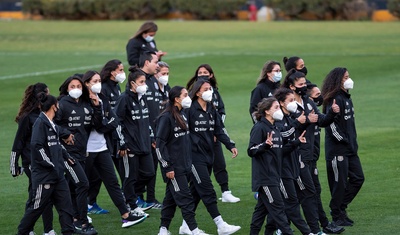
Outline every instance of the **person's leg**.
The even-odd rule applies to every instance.
[[[257,203],[254,209],[254,211],[252,215],[252,218],[250,226],[250,235],[258,235],[260,232],[265,219],[268,213],[268,211],[266,207],[264,205],[262,201],[258,198]],[[258,193],[259,193],[260,196],[260,190]]]
[[[240,201],[240,198],[234,196],[230,190],[229,188],[228,179],[228,173],[226,169],[226,163],[221,144],[221,142],[217,140],[214,144],[213,149],[214,147],[214,155],[213,172],[216,180],[220,186],[222,194],[221,198],[222,202],[226,202],[235,203]]]
[[[318,209],[316,200],[315,196],[316,192],[308,163],[304,163],[304,167],[300,169],[300,176],[297,180],[298,187],[300,188],[298,195],[299,200],[302,207],[304,216],[307,222],[307,223],[311,230],[311,232],[316,234],[320,231],[318,213]]]
[[[259,199],[264,206],[268,210],[268,214],[275,223],[277,228],[281,230],[283,234],[287,234],[292,235],[293,232],[290,227],[287,217],[285,213],[285,208],[284,204],[279,187],[277,186],[273,187],[263,186],[259,192]]]
[[[136,203],[137,197],[135,189],[135,186],[138,180],[139,174],[139,157],[132,155],[129,151],[127,155],[123,157],[123,163],[125,175],[124,184],[123,189],[126,202],[130,207],[132,211],[134,209],[137,207]]]
[[[61,230],[62,234],[72,234],[74,231],[73,222],[72,209],[72,204],[69,191],[68,185],[66,181],[65,180],[61,180],[60,182],[55,185],[55,188],[52,195],[52,200],[58,212],[59,216],[59,221],[61,226]]]
[[[281,189],[283,197],[285,208],[285,212],[289,221],[291,221],[299,230],[302,234],[307,234],[311,233],[311,231],[309,227],[302,217],[300,210],[300,204],[297,195],[296,191],[295,180],[293,179],[288,178],[284,178],[282,179],[283,187],[282,186]]]
[[[158,201],[156,200],[155,191],[157,174],[156,174],[158,167],[158,160],[157,155],[154,148],[152,148],[152,154],[151,154],[153,161],[154,170],[155,174],[154,175],[149,181],[146,188],[147,188],[146,202],[149,203],[157,203]],[[157,209],[161,209],[160,205],[157,205]],[[154,209],[154,206],[153,207]]]
[[[69,179],[75,187],[76,199],[77,213],[78,213],[77,217],[73,216],[82,224],[82,227],[89,224],[87,217],[87,209],[88,211],[87,202],[89,183],[87,177],[84,170],[85,163],[81,161],[76,161],[76,163],[71,166],[65,163],[66,168],[67,168],[66,172]],[[79,226],[81,224],[78,224],[78,228]]]
[[[87,176],[89,181],[88,200],[88,214],[105,214],[109,213],[109,211],[102,208],[97,204],[97,197],[100,191],[102,181],[99,174],[97,170],[94,166],[94,163],[97,159],[99,154],[98,152],[94,153],[90,152],[87,157],[85,161],[85,172]]]
[[[102,172],[100,176],[107,190],[110,197],[114,204],[118,209],[121,215],[129,211],[128,210],[122,192],[118,183],[118,180],[115,172],[113,163],[110,154],[108,150],[97,153],[97,157],[94,162],[94,169],[97,169],[98,172]]]
[[[33,200],[31,204],[26,208],[25,213],[19,224],[18,229],[18,234],[25,235],[32,231],[32,229],[38,219],[42,214],[44,210],[51,200],[51,195],[54,189],[54,185],[50,184],[41,184],[32,187],[33,196]]]

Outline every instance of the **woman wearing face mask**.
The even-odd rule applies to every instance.
[[[307,90],[306,80],[304,74],[292,68],[288,73],[283,82],[282,87],[290,89],[294,91],[294,95],[297,106],[297,110],[294,114],[295,118],[301,115],[306,115],[306,123],[295,130],[299,136],[305,130],[306,143],[300,145],[299,152],[301,156],[301,163],[300,175],[305,188],[298,196],[300,200],[306,220],[312,232],[316,234],[320,232],[319,222],[318,207],[316,197],[316,191],[312,176],[315,172],[312,171],[312,164],[314,156],[314,150],[315,138],[314,134],[315,130],[318,126],[325,127],[332,123],[335,116],[339,111],[339,107],[334,104],[327,114],[320,113],[314,102],[306,96]]]
[[[328,181],[330,187],[331,197],[330,205],[332,218],[338,225],[346,226],[350,226],[355,222],[347,216],[346,209],[358,193],[362,186],[364,181],[364,176],[360,160],[358,154],[358,147],[356,130],[355,125],[354,108],[349,90],[353,89],[354,82],[349,76],[348,69],[339,67],[330,71],[327,75],[322,86],[322,93],[324,97],[323,110],[324,113],[329,111],[332,105],[338,105],[340,108],[340,114],[335,118],[333,123],[326,129],[325,138],[325,151]]]
[[[101,94],[105,96],[107,101],[111,105],[111,109],[113,109],[119,96],[121,93],[120,84],[124,82],[126,77],[124,71],[124,67],[121,61],[114,59],[107,62],[102,69],[100,74],[101,80]],[[97,197],[100,191],[102,181],[97,171],[94,170],[89,178],[90,184],[88,202],[88,214],[106,214],[110,212],[104,209],[97,204]],[[118,154],[118,136],[116,132],[117,131],[113,131],[111,136],[112,136],[111,142],[109,148],[113,162],[118,173],[120,178],[121,182],[123,182],[124,176],[122,164],[122,160]]]
[[[162,61],[158,61],[158,68],[157,72],[155,76],[158,82],[159,91],[160,95],[160,111],[163,111],[165,108],[165,106],[168,101],[169,96],[169,92],[171,89],[170,85],[168,84],[169,80],[169,66],[166,62]]]
[[[43,92],[39,94],[38,99],[41,111],[38,117],[32,127],[31,150],[31,155],[32,161],[30,166],[32,183],[33,200],[30,206],[26,210],[24,215],[18,227],[18,235],[32,234],[30,232],[42,213],[47,210],[48,206],[54,204],[59,214],[59,218],[62,234],[69,235],[74,233],[72,213],[72,204],[67,183],[64,176],[65,162],[69,160],[69,164],[74,164],[74,162],[59,142],[60,132],[59,127],[54,124],[53,119],[58,108],[58,103],[56,98]],[[53,230],[51,234],[55,234]]]
[[[10,171],[13,177],[17,177],[25,173],[28,178],[28,199],[26,203],[26,210],[32,202],[33,193],[32,189],[31,172],[30,168],[31,162],[31,150],[30,146],[32,131],[32,127],[40,113],[40,102],[38,94],[43,93],[48,94],[49,90],[46,84],[42,83],[36,83],[27,87],[25,91],[23,100],[20,106],[19,112],[15,119],[18,124],[18,129],[15,136],[10,158]],[[44,211],[42,216],[44,230],[46,235],[53,230],[53,214],[52,205],[50,202]],[[19,166],[19,156],[22,160],[22,167]],[[33,231],[32,227],[31,231]]]
[[[128,82],[129,88],[121,94],[114,109],[119,121],[119,125],[117,131],[120,138],[120,149],[119,154],[123,159],[125,175],[123,190],[126,201],[130,208],[133,215],[138,216],[147,216],[140,207],[137,206],[136,202],[138,198],[136,189],[145,187],[155,174],[153,159],[151,152],[151,141],[152,129],[149,120],[149,112],[145,94],[147,89],[145,74],[136,66],[129,69],[130,73],[128,77]]]
[[[220,186],[222,194],[221,198],[222,202],[236,203],[240,201],[240,198],[234,196],[229,188],[228,173],[226,169],[226,163],[221,144],[221,142],[214,138],[214,156],[213,171],[215,178],[217,182]],[[224,103],[221,96],[219,92],[218,86],[215,74],[213,70],[209,64],[201,64],[196,70],[194,75],[187,84],[187,89],[191,90],[195,81],[200,80],[204,80],[209,81],[212,87],[213,91],[212,103],[222,118],[222,122],[225,122],[225,110]]]
[[[168,103],[165,111],[163,111],[157,119],[156,149],[160,163],[163,178],[167,185],[163,202],[163,206],[161,212],[161,219],[159,235],[166,235],[170,234],[168,229],[175,212],[177,205],[181,210],[183,219],[186,221],[191,232],[190,234],[206,234],[198,228],[194,211],[195,207],[193,199],[188,186],[189,178],[189,174],[191,170],[192,163],[191,152],[191,145],[187,145],[190,140],[189,135],[189,129],[186,116],[183,109],[191,107],[191,100],[185,87],[176,86],[171,89]]]
[[[55,121],[58,125],[64,129],[61,136],[72,134],[74,135],[74,144],[62,143],[70,155],[76,160],[76,164],[70,166],[66,165],[66,171],[70,186],[72,199],[74,207],[74,225],[78,233],[87,234],[98,234],[89,222],[87,216],[88,209],[87,204],[89,185],[88,179],[85,173],[85,166],[87,143],[89,135],[93,126],[100,126],[102,122],[102,117],[101,108],[98,97],[92,94],[90,96],[86,87],[82,81],[80,75],[76,74],[66,79],[59,89],[60,93],[59,100],[59,109],[56,114]]]
[[[289,58],[284,56],[283,61],[285,68],[285,69],[288,73],[291,69],[294,69],[298,71],[303,73],[306,76],[308,72],[303,59],[297,56],[294,56]]]
[[[264,65],[262,69],[259,77],[257,81],[257,86],[252,90],[250,100],[250,106],[249,111],[252,118],[253,124],[257,120],[252,115],[255,111],[259,102],[264,98],[273,96],[274,92],[280,85],[280,80],[282,79],[282,75],[280,63],[275,61],[267,61]]]
[[[250,227],[250,234],[259,234],[260,226],[263,222],[267,213],[273,222],[274,220],[277,227],[281,230],[283,234],[293,234],[286,216],[284,202],[280,191],[282,160],[282,139],[281,134],[274,124],[276,120],[282,120],[284,115],[281,110],[278,101],[274,97],[264,98],[260,101],[254,114],[253,114],[257,121],[251,131],[249,144],[247,152],[252,161],[252,190],[258,193],[258,200],[254,210]]]
[[[196,209],[199,202],[202,200],[212,218],[217,226],[218,234],[233,234],[242,227],[227,224],[223,219],[217,207],[217,197],[210,176],[214,162],[214,154],[213,150],[214,142],[214,136],[225,145],[227,149],[231,151],[233,158],[237,156],[238,152],[233,141],[229,137],[220,116],[211,103],[213,94],[212,87],[208,81],[202,79],[195,82],[192,88],[189,92],[190,97],[193,101],[192,105],[186,111],[189,122],[189,126],[192,152],[192,167],[190,187],[194,200]],[[191,231],[184,220],[179,232],[181,234],[191,234]]]
[[[147,22],[143,23],[135,34],[128,42],[126,47],[127,57],[128,61],[131,66],[139,65],[139,61],[140,55],[144,52],[155,52],[158,57],[160,61],[163,55],[164,57],[167,53],[157,49],[156,44],[154,38],[159,27],[152,21]]]
[[[110,153],[110,149],[112,149],[112,133],[118,126],[117,118],[106,97],[100,93],[102,89],[100,75],[95,71],[87,71],[83,77],[83,81],[88,89],[91,96],[98,96],[102,112],[102,125],[100,126],[93,127],[90,133],[87,145],[87,149],[88,155],[86,159],[86,164],[85,169],[87,176],[91,176],[93,170],[101,173],[100,177],[104,184],[114,204],[118,209],[122,218],[122,227],[128,227],[138,223],[144,220],[145,216],[136,216],[132,215],[127,207],[115,173],[114,166],[111,159]]]

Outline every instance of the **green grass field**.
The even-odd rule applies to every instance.
[[[252,125],[248,111],[250,93],[264,63],[268,60],[282,61],[283,57],[297,55],[304,59],[309,72],[307,78],[319,85],[330,70],[339,66],[348,68],[355,85],[351,92],[355,106],[358,132],[359,152],[366,179],[364,186],[349,208],[348,213],[355,221],[355,226],[346,229],[344,235],[365,234],[371,235],[396,234],[400,231],[400,164],[398,152],[400,148],[399,100],[400,76],[400,23],[342,22],[271,22],[265,23],[243,22],[198,22],[158,21],[159,31],[156,37],[158,48],[169,53],[164,60],[170,64],[170,85],[185,85],[199,64],[208,63],[213,67],[226,108],[227,116],[226,125],[231,136],[237,143],[239,154],[238,159],[230,160],[230,155],[226,150],[226,157],[231,189],[235,195],[241,197],[241,202],[234,204],[218,204],[223,217],[228,223],[243,226],[237,234],[248,234],[253,209],[256,202],[251,191],[251,164],[246,152],[250,130]],[[40,82],[47,83],[53,95],[58,95],[58,88],[67,77],[74,73],[82,73],[89,69],[100,70],[107,60],[118,58],[126,64],[125,44],[143,22],[106,21],[102,22],[28,21],[0,21],[0,155],[0,234],[15,234],[22,215],[27,197],[27,176],[22,176],[14,180],[9,172],[9,157],[17,125],[14,121],[25,89],[29,84]],[[111,211],[110,215],[93,215],[94,225],[100,234],[157,234],[160,218],[160,211],[150,210],[151,217],[144,222],[128,229],[122,229],[119,214],[103,187],[98,201],[101,206]],[[197,211],[199,227],[209,233],[216,234],[216,227],[202,204]],[[328,213],[329,192],[327,184],[323,150],[319,164],[324,209]],[[176,235],[182,220],[179,209],[169,229]],[[157,183],[157,198],[162,201],[165,186],[160,177]],[[35,229],[38,235],[43,232],[42,223],[40,219]],[[55,212],[54,224],[56,231],[60,233],[58,220]],[[220,197],[221,191],[216,186],[216,192]]]

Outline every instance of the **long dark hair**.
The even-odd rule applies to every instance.
[[[88,71],[83,75],[82,80],[84,83],[90,82],[90,81],[94,75],[98,74],[100,75],[97,71],[91,70]]]
[[[278,89],[277,89],[274,94],[274,96],[278,101],[279,102],[285,102],[286,98],[289,94],[293,94],[294,93],[293,90],[292,90],[288,88],[282,87]]]
[[[325,113],[327,104],[333,100],[336,95],[342,88],[342,80],[345,74],[348,70],[346,68],[342,67],[337,67],[330,71],[326,76],[323,82],[321,93],[324,98],[323,103],[323,113],[324,111]]]
[[[192,100],[193,101],[198,99],[198,96],[197,98],[196,93],[200,90],[202,85],[205,83],[209,83],[211,85],[209,81],[203,80],[199,80],[195,82],[191,88],[191,90],[188,89],[189,96]]]
[[[77,80],[81,83],[82,89],[82,94],[80,98],[78,99],[81,99],[86,102],[89,102],[90,104],[89,96],[89,92],[87,88],[82,80],[83,76],[83,74],[74,74],[66,79],[62,85],[59,88],[60,96],[56,99],[61,100],[65,95],[66,97],[69,93],[68,92],[68,87],[69,83],[73,80]]]
[[[209,80],[209,82],[213,88],[218,88],[217,80],[216,79],[215,74],[212,68],[209,64],[202,64],[200,65],[199,65],[195,72],[194,76],[189,80],[186,86],[187,89],[190,90],[192,89],[193,84],[197,81],[198,77],[198,72],[200,69],[201,68],[205,68],[209,73],[213,75]]]
[[[142,37],[140,36],[144,33],[154,32],[157,32],[158,28],[158,26],[152,21],[148,21],[144,23],[143,23],[138,30],[134,35],[132,38],[137,38]]]
[[[281,87],[288,88],[290,89],[290,85],[293,85],[294,87],[295,81],[296,81],[301,78],[305,78],[305,74],[296,70],[297,69],[291,69],[286,76],[281,86]]]
[[[183,89],[185,89],[184,87],[180,86],[174,86],[169,92],[169,98],[166,109],[161,113],[170,112],[171,112],[176,122],[181,129],[186,130],[187,130],[187,124],[180,113],[179,109],[174,105],[175,101],[175,98],[179,98]]]
[[[264,65],[261,71],[258,79],[257,80],[257,84],[264,82],[269,79],[267,73],[273,72],[272,71],[275,65],[277,65],[281,66],[279,62],[275,61],[267,61]]]
[[[17,122],[35,109],[39,108],[40,102],[37,97],[39,93],[43,92],[47,93],[48,89],[47,85],[43,83],[35,83],[37,84],[30,85],[26,88],[22,102],[20,106],[19,111],[15,119],[16,123]]]
[[[117,69],[120,64],[122,64],[122,62],[121,61],[117,59],[114,59],[107,62],[102,69],[100,73],[101,81],[103,83],[109,80],[112,75],[111,76],[111,72]]]
[[[255,115],[256,120],[259,121],[261,120],[261,118],[266,116],[265,111],[270,109],[275,101],[277,101],[277,99],[273,97],[267,97],[269,98],[264,98],[258,103],[256,111],[253,114],[254,117]]]

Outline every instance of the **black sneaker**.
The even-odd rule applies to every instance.
[[[352,223],[348,221],[343,218],[339,218],[333,221],[337,226],[353,226],[353,223]]]
[[[82,228],[82,233],[80,234],[89,235],[97,235],[98,233],[94,228],[92,224],[87,224],[89,225],[83,225]]]
[[[341,233],[346,229],[342,227],[336,225],[335,222],[329,222],[327,226],[323,227],[323,232],[329,234],[339,234]]]
[[[342,211],[341,217],[346,221],[352,224],[354,224],[354,221],[348,217],[347,212],[346,211]]]
[[[129,212],[129,216],[125,219],[122,219],[122,228],[126,228],[134,225],[140,223],[146,219],[146,216],[135,216],[130,213]]]

